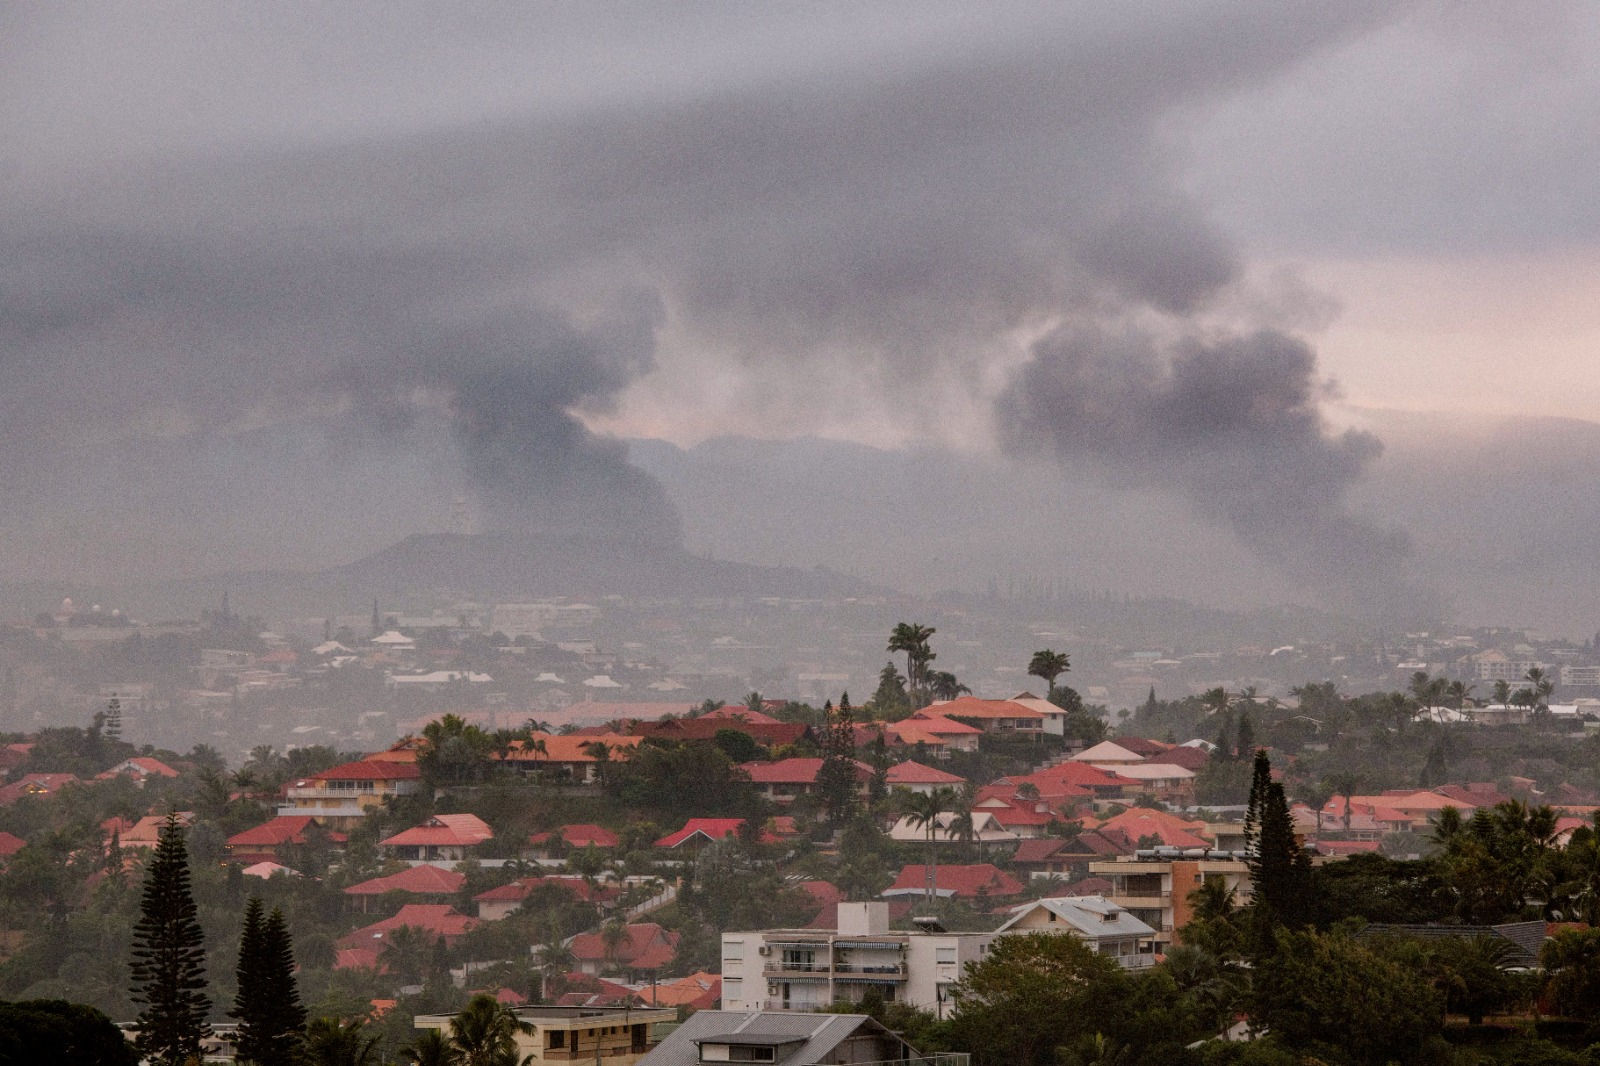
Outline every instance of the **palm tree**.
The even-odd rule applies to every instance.
[[[1319,783],[1306,785],[1301,790],[1302,799],[1314,810],[1316,819],[1316,830],[1320,836],[1323,827],[1322,822],[1325,806],[1334,794],[1334,788],[1325,780]]]
[[[440,1031],[430,1029],[424,1031],[412,1044],[399,1052],[402,1061],[412,1066],[460,1066],[461,1061],[457,1050],[448,1039]]]
[[[929,647],[929,642],[937,629],[918,624],[898,623],[893,630],[886,649],[890,652],[904,652],[907,657],[907,676],[908,691],[914,706],[918,708],[925,706],[927,701],[922,699],[927,668],[936,657]]]
[[[519,1060],[516,1037],[520,1033],[534,1033],[533,1027],[520,1021],[512,1011],[487,994],[478,994],[453,1018],[450,1042],[458,1052],[460,1066],[518,1066]]]
[[[1066,653],[1057,653],[1049,648],[1034,652],[1027,670],[1028,675],[1039,677],[1047,682],[1046,700],[1053,693],[1057,676],[1070,671],[1070,656]]]
[[[613,752],[609,745],[599,740],[582,744],[582,749],[594,759],[596,778],[599,784],[605,786]]]
[[[393,976],[403,984],[412,984],[423,978],[433,957],[433,939],[424,931],[412,926],[406,925],[390,931],[380,957],[383,964]]]
[[[543,981],[542,995],[544,999],[549,1000],[556,981],[573,969],[576,964],[576,959],[569,946],[558,937],[553,937],[539,949],[539,967]]]
[[[934,846],[934,838],[939,826],[939,816],[954,807],[956,799],[955,791],[945,786],[940,786],[928,793],[914,793],[906,800],[909,824],[925,831],[927,839],[928,860],[925,870],[925,895],[930,906],[936,894],[936,860]]]
[[[367,1037],[365,1020],[355,1019],[346,1024],[335,1018],[321,1017],[312,1021],[307,1028],[305,1058],[309,1066],[377,1066],[379,1035]]]
[[[932,671],[928,677],[928,686],[929,692],[933,699],[945,701],[957,699],[962,695],[971,694],[972,690],[960,682],[954,673],[941,671]]]
[[[1207,691],[1199,697],[1199,701],[1207,710],[1208,715],[1217,715],[1227,710],[1233,701],[1233,697],[1222,686]]]
[[[1326,782],[1335,795],[1343,796],[1346,802],[1344,814],[1344,826],[1346,833],[1351,829],[1353,809],[1353,797],[1359,790],[1363,782],[1362,776],[1350,771],[1343,771],[1329,774]]]
[[[1459,710],[1464,708],[1472,699],[1472,693],[1476,686],[1460,680],[1449,682],[1447,694],[1447,705]]]
[[[1507,680],[1502,679],[1494,682],[1492,699],[1495,704],[1503,708],[1509,708],[1512,692],[1510,684]]]
[[[631,935],[626,923],[620,917],[613,917],[602,925],[600,932],[605,961],[613,971],[621,969],[620,957],[623,948],[630,943]]]

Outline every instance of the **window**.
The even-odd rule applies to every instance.
[[[770,1063],[775,1061],[775,1048],[771,1046],[761,1046],[729,1045],[729,1060],[733,1062]]]
[[[724,1001],[742,1001],[742,978],[730,978],[725,976],[722,983],[722,997]]]
[[[957,961],[957,950],[955,946],[949,947],[936,947],[936,962],[939,964],[955,964]]]
[[[724,940],[722,947],[722,957],[724,962],[743,962],[743,940]]]
[[[549,1047],[552,1049],[560,1049],[565,1047],[566,1041],[566,1032],[561,1030],[552,1030],[549,1034]]]

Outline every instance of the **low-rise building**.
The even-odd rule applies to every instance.
[[[786,929],[724,933],[722,939],[723,1008],[732,1011],[806,1011],[824,1009],[837,1002],[858,1002],[871,990],[877,990],[886,1002],[904,1002],[946,1017],[949,988],[961,978],[966,967],[986,954],[994,933],[951,933],[940,930],[890,931],[888,903],[838,903],[836,929]]]
[[[1056,933],[1074,936],[1088,944],[1096,953],[1114,958],[1125,969],[1145,969],[1155,964],[1156,957],[1154,953],[1155,929],[1112,901],[1100,896],[1043,898],[1014,908],[1013,917],[999,927],[997,934],[1018,933]]]
[[[380,841],[380,845],[397,859],[413,862],[459,862],[469,857],[475,847],[493,837],[492,829],[473,814],[444,814],[431,817],[419,825]]]
[[[292,781],[286,789],[285,803],[278,808],[279,815],[310,816],[322,824],[341,829],[352,828],[364,818],[368,810],[382,804],[389,798],[414,794],[421,788],[421,772],[414,762],[366,759],[339,765]]]
[[[900,1063],[911,1066],[966,1066],[970,1056],[959,1053],[941,1055],[935,1060],[918,1058],[916,1051],[877,1021],[867,1015],[756,1012],[704,1010],[696,1013],[666,1038],[642,1062],[644,1066],[698,1066],[709,1063],[762,1063],[774,1066],[850,1066],[864,1064]]]
[[[1108,879],[1113,886],[1105,897],[1153,929],[1157,953],[1180,940],[1178,932],[1193,916],[1190,894],[1214,878],[1235,894],[1236,903],[1244,904],[1251,896],[1251,880],[1243,854],[1218,851],[1200,851],[1187,854],[1176,849],[1160,848],[1115,860],[1089,863],[1090,875]]]
[[[659,1025],[677,1020],[677,1010],[672,1008],[592,1007],[537,1005],[512,1008],[519,1022],[528,1029],[517,1033],[515,1060],[520,1063],[606,1063],[610,1066],[634,1066],[658,1046],[652,1031]],[[449,1035],[453,1032],[454,1015],[416,1015],[413,1024],[416,1029],[433,1029]]]

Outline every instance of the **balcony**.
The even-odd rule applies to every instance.
[[[874,963],[852,964],[847,962],[837,964],[832,971],[836,974],[843,975],[864,975],[874,977],[897,976],[903,977],[908,974],[908,968],[906,963]]]

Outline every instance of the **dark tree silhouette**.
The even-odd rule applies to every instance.
[[[140,917],[134,928],[131,970],[133,982],[132,999],[145,1006],[135,1022],[139,1030],[138,1049],[153,1063],[176,1065],[199,1057],[201,1039],[210,1032],[206,1019],[211,1004],[206,994],[203,934],[196,915],[183,832],[175,814],[169,814],[144,882]]]

